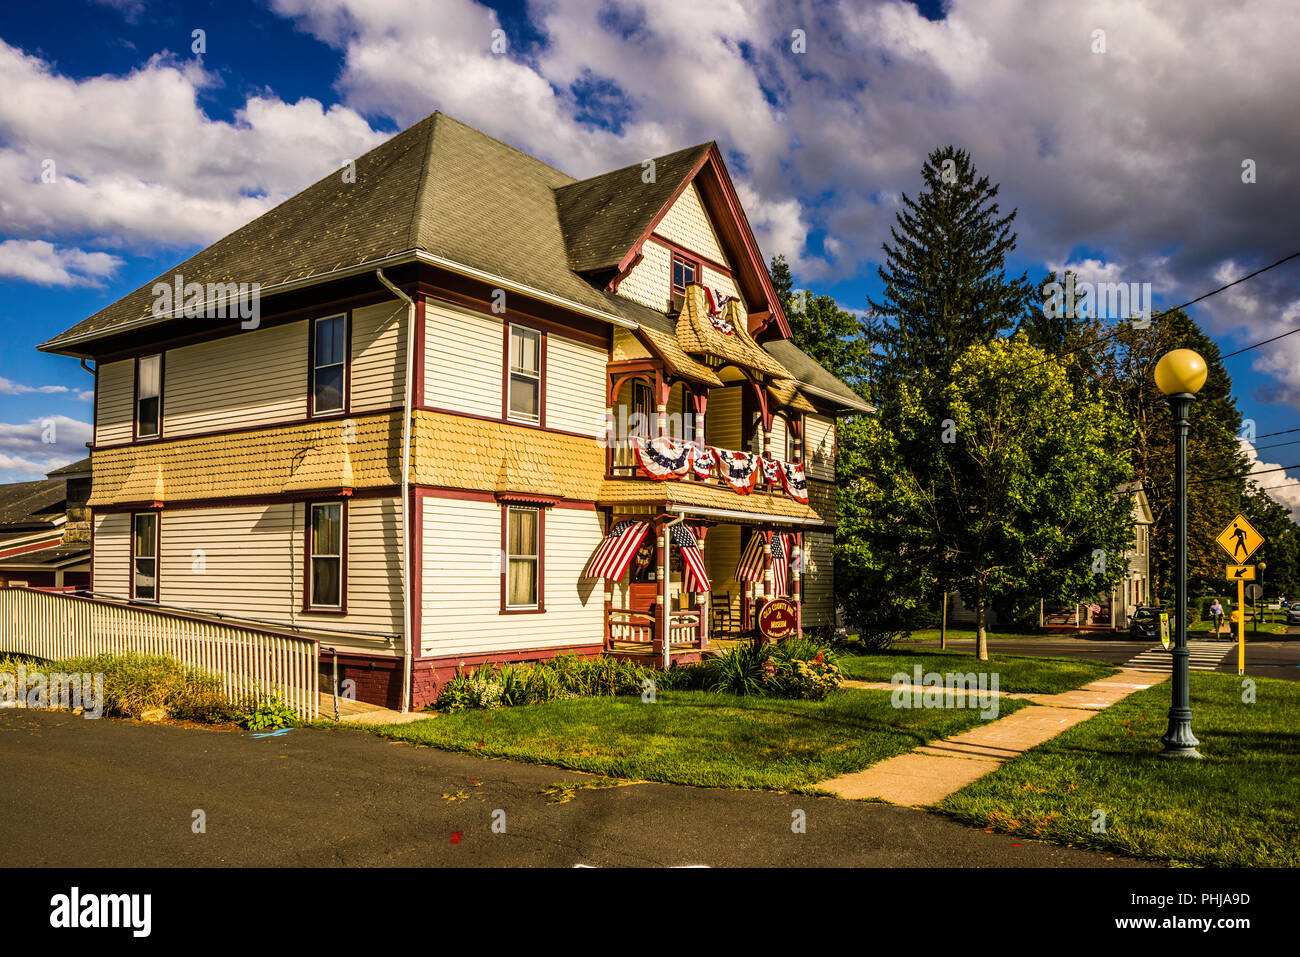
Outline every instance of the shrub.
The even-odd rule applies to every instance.
[[[458,672],[440,691],[436,705],[438,710],[450,713],[472,708],[490,708],[542,703],[576,697],[602,697],[641,694],[648,678],[660,689],[670,683],[665,678],[666,673],[639,663],[607,657],[583,658],[574,654],[563,654],[549,660],[533,663],[484,664],[471,673]]]
[[[777,644],[765,645],[756,650],[749,646],[739,646],[720,656],[707,659],[702,664],[679,669],[683,674],[673,683],[674,687],[720,692],[744,696],[795,698],[821,700],[841,684],[842,679],[834,649],[815,639],[785,639]]]
[[[240,723],[249,731],[264,731],[296,726],[298,722],[298,715],[280,701],[278,695],[271,693],[262,698]]]

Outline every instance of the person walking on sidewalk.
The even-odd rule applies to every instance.
[[[1216,598],[1210,609],[1211,616],[1214,624],[1214,632],[1216,639],[1219,635],[1224,613],[1223,608],[1218,599]]]

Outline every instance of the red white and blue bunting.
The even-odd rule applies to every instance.
[[[760,457],[753,453],[740,452],[715,449],[718,459],[718,471],[721,478],[739,494],[749,494],[755,486],[758,478]]]
[[[803,462],[783,462],[779,462],[781,482],[786,493],[801,503],[807,504],[809,500],[807,483]]]
[[[641,469],[650,477],[657,480],[685,477],[690,470],[696,448],[694,444],[662,436],[647,440],[641,438],[634,443]]]
[[[691,466],[693,472],[698,478],[707,479],[718,465],[720,461],[718,450],[710,446],[696,447]]]
[[[706,286],[704,290],[708,301],[708,313],[711,324],[720,332],[726,335],[732,335],[734,330],[731,324],[725,317],[725,307],[732,297],[725,295],[719,290],[711,290]]]

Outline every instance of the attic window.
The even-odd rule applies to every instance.
[[[684,292],[687,285],[700,282],[702,272],[700,263],[679,253],[673,253],[672,258],[672,288],[674,292]]]

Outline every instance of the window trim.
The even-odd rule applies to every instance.
[[[527,614],[544,614],[546,609],[544,588],[545,576],[545,524],[547,508],[541,505],[531,506],[503,502],[500,508],[501,518],[500,615]],[[536,604],[527,606],[512,606],[508,604],[509,568],[510,561],[509,544],[509,514],[512,510],[536,512],[537,518],[536,595]]]
[[[130,512],[130,527],[129,531],[130,541],[129,590],[130,600],[136,602],[158,604],[161,599],[161,583],[160,579],[161,557],[161,513],[157,510]],[[154,598],[139,598],[136,594],[136,562],[138,558],[136,551],[136,520],[143,516],[153,517],[155,525],[154,533],[155,551],[153,556],[154,568]]]
[[[546,428],[546,383],[548,336],[547,331],[525,323],[506,321],[503,325],[503,383],[502,420],[508,423],[542,428]],[[510,388],[512,377],[512,366],[511,353],[512,331],[515,327],[534,333],[538,338],[538,419],[515,416],[510,407]]]
[[[163,425],[165,382],[165,352],[161,351],[134,357],[133,370],[132,442],[146,442],[155,441],[163,437]],[[140,435],[140,363],[145,360],[157,357],[159,365],[158,406],[158,428],[156,433],[149,435]]]
[[[672,250],[670,258],[670,290],[672,294],[684,293],[685,285],[678,287],[675,282],[675,266],[678,261],[693,266],[695,273],[695,284],[703,284],[703,261],[688,253]]]
[[[350,310],[312,317],[308,321],[307,381],[307,416],[308,420],[350,414],[350,403],[352,336],[352,314]],[[342,389],[342,404],[340,408],[322,411],[317,411],[315,404],[316,367],[315,359],[316,331],[318,322],[341,318],[343,322],[344,353],[342,363],[343,374]]]
[[[304,531],[304,573],[302,586],[303,604],[302,613],[342,615],[347,615],[348,579],[348,535],[349,515],[347,498],[313,499],[304,503],[305,526]],[[340,604],[335,606],[317,606],[313,604],[312,583],[313,558],[312,545],[312,513],[316,506],[338,505],[340,509],[340,577],[339,592]]]

